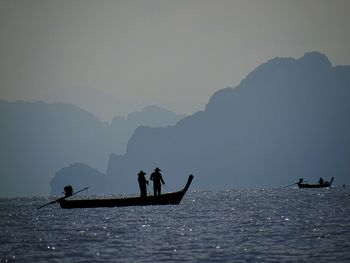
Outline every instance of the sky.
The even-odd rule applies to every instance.
[[[305,52],[318,51],[327,55],[333,65],[350,64],[350,1],[330,0],[241,0],[117,0],[113,1],[101,0],[0,0],[0,99],[72,103],[95,114],[102,120],[109,121],[115,115],[125,115],[149,105],[159,105],[180,114],[190,114],[203,109],[215,91],[228,87],[234,87],[259,65],[275,57],[301,57]]]

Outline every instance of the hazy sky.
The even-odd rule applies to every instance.
[[[238,84],[256,66],[276,56],[300,57],[307,51],[319,51],[326,54],[333,64],[350,64],[350,1],[326,0],[292,0],[288,1],[278,0],[235,1],[211,0],[133,0],[97,1],[81,0],[0,0],[0,98],[10,100],[43,100],[51,102],[70,102],[88,110],[105,120],[109,120],[114,114],[123,115],[151,104],[156,104],[176,112],[188,114],[203,109],[211,95],[217,90]]]

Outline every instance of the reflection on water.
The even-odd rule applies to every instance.
[[[308,262],[350,262],[350,188],[314,189],[293,189],[278,189],[207,192],[199,191],[188,193],[179,206],[163,206],[62,210],[57,204],[38,210],[36,208],[48,201],[42,198],[0,199],[0,262],[158,262],[181,262],[289,262],[301,261]]]

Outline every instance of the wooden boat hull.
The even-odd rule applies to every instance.
[[[298,184],[298,187],[301,188],[324,188],[329,187],[332,185],[330,184],[321,184],[323,185],[317,184]]]
[[[124,198],[104,199],[88,199],[70,200],[63,198],[59,199],[58,202],[62,208],[66,209],[79,208],[87,208],[110,207],[137,206],[162,205],[178,205],[187,191],[193,179],[193,175],[190,175],[187,182],[185,187],[179,191],[160,195],[160,196],[135,197]]]

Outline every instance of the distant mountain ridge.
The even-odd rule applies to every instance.
[[[118,191],[137,191],[136,173],[140,168],[150,173],[157,165],[163,169],[165,180],[171,185],[180,185],[184,177],[191,173],[196,174],[195,186],[199,189],[216,189],[283,186],[304,177],[310,180],[317,180],[321,176],[326,179],[335,176],[335,183],[350,183],[350,117],[350,66],[332,66],[327,57],[319,52],[311,52],[298,59],[290,58],[275,58],[259,66],[244,79],[237,87],[220,90],[211,97],[204,111],[196,113],[179,121],[175,126],[160,128],[138,127],[129,141],[126,154],[121,156],[111,155],[108,166],[107,175]]]
[[[110,125],[101,121],[92,114],[71,104],[59,103],[33,102],[19,101],[11,102],[0,99],[0,140],[1,144],[0,151],[1,155],[0,162],[1,171],[0,180],[0,197],[15,196],[47,195],[49,191],[49,181],[59,169],[72,163],[85,163],[99,170],[106,171],[108,156],[112,153],[125,153],[126,144],[134,129],[139,125],[171,125],[183,117],[157,106],[146,107],[145,110],[132,114],[133,118],[116,117]],[[161,115],[162,119],[158,120]]]
[[[140,126],[157,127],[162,127],[175,124],[180,120],[185,117],[185,115],[177,114],[158,106],[154,105],[150,105],[145,107],[140,111],[129,113],[126,117],[120,116],[116,116],[112,119],[111,126],[110,124],[112,130],[115,131],[115,136],[118,141],[118,144],[114,153],[119,154],[124,154],[126,150],[127,142],[136,128]]]

